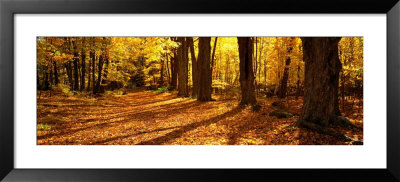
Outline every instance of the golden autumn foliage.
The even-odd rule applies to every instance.
[[[305,73],[305,65],[303,54],[302,40],[298,37],[252,37],[254,47],[252,65],[253,65],[255,92],[257,99],[257,106],[240,106],[240,62],[237,37],[212,37],[210,42],[211,50],[211,76],[213,102],[199,102],[190,97],[178,97],[173,83],[174,75],[178,72],[174,66],[180,55],[179,49],[183,45],[174,37],[37,37],[37,145],[133,145],[137,144],[164,145],[310,145],[316,144],[338,145],[350,145],[355,143],[319,132],[297,126],[296,122],[302,110]],[[338,54],[342,67],[340,72],[338,101],[340,106],[340,112],[355,126],[351,128],[344,126],[328,126],[331,130],[358,141],[363,141],[363,37],[343,37],[339,43]],[[198,61],[199,47],[199,37],[193,37],[194,56],[188,47],[188,89],[193,88],[193,55]],[[284,77],[285,67],[288,73],[287,84],[287,94],[280,100],[276,95]],[[288,57],[291,63],[286,65]],[[282,112],[275,116],[273,112]]]

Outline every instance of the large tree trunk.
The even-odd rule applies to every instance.
[[[338,44],[341,38],[334,37],[330,38],[325,38],[320,37],[316,38],[302,38],[303,48],[303,59],[305,64],[304,98],[302,112],[297,123],[300,125],[307,122],[325,126],[338,120],[336,116],[340,115],[338,101],[338,86],[339,74],[342,66],[338,56]]]
[[[199,57],[198,55],[199,63],[198,61],[199,69],[199,91],[197,99],[199,101],[210,101],[211,99],[212,86],[212,82],[211,78],[212,74],[210,62],[211,45],[210,47],[211,39],[211,37],[200,37],[199,40]]]
[[[179,48],[178,49],[178,63],[179,67],[178,72],[178,96],[182,96],[185,97],[189,96],[188,89],[188,51],[186,41],[184,37],[179,37],[178,40],[181,44]]]
[[[192,96],[193,98],[197,98],[199,90],[199,77],[198,62],[196,58],[194,47],[193,37],[187,37],[187,39],[189,46],[191,55],[192,65],[192,80],[193,84],[192,91]]]
[[[253,62],[253,42],[251,38],[247,37],[238,37],[239,52],[240,64],[240,81],[241,91],[242,97],[240,103],[242,105],[250,104],[254,105],[257,101],[256,100],[254,88],[254,78],[252,60]]]

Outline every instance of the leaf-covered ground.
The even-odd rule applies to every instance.
[[[251,107],[240,107],[236,99],[224,99],[214,95],[217,101],[207,102],[198,102],[194,99],[177,97],[175,93],[164,93],[158,94],[141,90],[132,90],[124,95],[108,95],[95,98],[90,98],[82,96],[65,96],[61,94],[54,94],[50,97],[48,93],[41,93],[37,107],[37,145],[133,145],[137,144],[146,145],[272,145],[308,145],[331,144],[348,145],[353,143],[340,140],[334,137],[303,128],[298,128],[295,123],[299,116],[279,119],[268,114],[277,109],[272,103],[280,100],[273,98],[257,98],[261,107],[258,112],[254,112]],[[352,129],[344,127],[334,127],[333,130],[358,140],[363,140],[362,106],[356,100],[354,105],[351,101],[345,105],[346,115],[357,127]],[[289,113],[300,113],[302,105],[302,99],[291,99],[279,101],[283,103]]]

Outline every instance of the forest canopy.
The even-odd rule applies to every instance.
[[[269,115],[284,118],[293,117],[296,125],[351,142],[356,141],[335,130],[328,130],[328,125],[349,125],[356,127],[362,113],[363,81],[363,37],[321,37],[317,38],[307,37],[37,37],[37,77],[38,105],[54,101],[61,102],[57,97],[97,99],[110,95],[121,96],[138,91],[159,94],[169,94],[202,102],[238,101],[237,105],[249,105],[252,111],[266,110],[265,105],[271,105],[278,108],[267,111]],[[37,136],[55,136],[62,131],[45,130],[39,121],[42,116],[38,107],[38,128],[41,128]],[[291,111],[290,101],[298,108]],[[54,126],[46,124],[45,128]]]

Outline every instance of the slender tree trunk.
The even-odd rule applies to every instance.
[[[164,59],[166,58],[162,58],[160,61],[160,67],[161,65],[160,72],[159,86],[164,86]]]
[[[92,67],[91,63],[92,63],[90,59],[91,57],[91,51],[89,54],[89,62],[87,75],[88,79],[87,90],[89,91],[90,90],[91,82],[91,67]]]
[[[59,80],[58,75],[57,65],[56,61],[53,61],[53,65],[54,75],[54,81],[56,82],[54,82],[56,86],[59,84]]]
[[[193,98],[197,98],[199,90],[199,77],[198,62],[196,58],[194,47],[193,37],[187,37],[187,39],[189,46],[191,55],[192,65],[192,83],[193,81],[192,96]]]
[[[294,40],[293,36],[292,38],[289,38],[290,44],[289,42],[289,47],[285,46],[287,49],[287,57],[285,61],[284,72],[283,71],[283,76],[279,85],[280,85],[279,91],[278,93],[278,97],[281,98],[285,98],[287,94],[287,83],[289,75],[289,68],[291,61],[290,54],[293,48],[292,45],[293,45],[292,42]]]
[[[72,64],[69,60],[69,62],[65,64],[65,65],[67,72],[68,77],[68,81],[70,85],[70,89],[71,91],[74,90],[73,80],[72,71]]]
[[[174,89],[178,88],[177,87],[178,71],[179,71],[178,56],[179,56],[177,52],[178,52],[175,48],[174,53],[174,57],[171,58],[172,63],[171,68],[171,75],[172,73],[171,80],[171,87]]]
[[[91,53],[92,69],[92,81],[93,93],[97,92],[96,91],[96,85],[95,80],[96,80],[95,78],[96,66],[95,62],[96,64],[96,57],[95,52],[93,49]]]
[[[93,93],[95,94],[99,92],[100,90],[101,82],[102,78],[102,74],[103,64],[104,58],[103,60],[104,55],[102,55],[104,54],[100,55],[98,65],[98,77],[96,83],[96,88],[95,88]]]
[[[167,75],[168,85],[171,85],[170,69],[170,64],[169,63],[170,59],[168,54],[167,53],[165,54],[166,58],[166,65]]]
[[[300,94],[300,89],[301,91],[300,84],[300,64],[298,64],[297,67],[297,87],[296,96],[296,100],[297,100]]]
[[[188,89],[188,51],[186,41],[184,37],[178,37],[178,42],[182,43],[178,49],[178,63],[179,67],[178,72],[178,96],[182,96],[185,97],[189,96]]]
[[[74,39],[73,44],[74,51],[73,66],[74,82],[74,86],[73,90],[76,91],[78,91],[79,87],[79,83],[78,68],[79,57],[77,49],[76,41]]]
[[[305,77],[304,96],[302,112],[297,123],[304,126],[304,123],[311,123],[325,126],[338,120],[336,116],[340,115],[338,101],[338,87],[339,73],[341,69],[341,64],[338,55],[338,44],[341,38],[334,37],[330,38],[325,38],[320,37],[316,38],[302,38],[303,46],[303,59],[305,62]]]
[[[104,56],[103,59],[104,57],[103,63],[105,63],[103,70],[104,69],[103,73],[104,71],[103,79],[102,77],[102,82],[100,83],[105,84],[106,84],[107,79],[108,75],[109,64],[110,60],[109,59],[109,49],[107,48],[105,48]]]
[[[214,45],[212,53],[211,64],[211,70],[212,72],[215,64],[215,52],[216,50],[218,37],[215,37]]]
[[[242,105],[252,104],[252,105],[256,104],[256,100],[254,88],[254,83],[253,64],[252,66],[253,58],[253,43],[252,38],[246,37],[238,37],[239,52],[240,64],[240,79],[241,91],[242,97],[240,103]]]
[[[199,40],[199,57],[198,55],[199,63],[199,91],[197,99],[199,101],[209,101],[211,100],[212,88],[212,79],[211,81],[212,72],[210,62],[211,45],[210,47],[211,39],[211,37],[200,37]]]
[[[86,38],[84,37],[82,38],[82,42],[81,59],[81,78],[80,91],[83,91],[85,88],[85,68],[86,64],[85,66],[86,58],[86,52],[84,46],[85,48],[85,42]]]
[[[283,76],[281,80],[280,86],[278,94],[279,99],[280,98],[285,98],[287,91],[287,85],[289,70],[289,66],[291,62],[291,58],[289,57],[288,56],[285,62],[285,66]]]
[[[37,69],[37,74],[36,72],[37,78],[37,90],[42,90],[42,88],[40,82],[39,73],[39,69]]]

